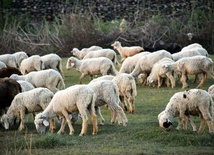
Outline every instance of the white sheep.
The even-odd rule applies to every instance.
[[[137,54],[136,54],[132,56],[126,58],[123,62],[121,67],[119,71],[121,73],[131,73],[134,69],[138,61],[141,57],[146,55],[150,53],[151,52],[142,52]]]
[[[60,134],[65,131],[64,130],[67,121],[70,130],[69,134],[72,135],[74,134],[74,130],[70,120],[69,115],[70,114],[74,112],[79,111],[80,114],[82,119],[82,129],[80,134],[79,135],[81,136],[86,134],[88,125],[88,114],[86,113],[89,113],[91,117],[93,126],[93,135],[97,134],[98,131],[97,120],[95,112],[95,107],[96,95],[92,88],[86,85],[74,85],[63,90],[59,91],[56,93],[46,109],[42,112],[36,115],[34,122],[36,127],[37,132],[41,133],[45,133],[45,129],[49,124],[48,119],[56,117],[57,115],[62,117],[61,127],[59,131],[58,130],[58,134]]]
[[[113,62],[109,59],[104,57],[94,58],[86,59],[82,60],[78,60],[78,59],[74,57],[71,57],[67,60],[66,69],[71,69],[72,67],[76,68],[76,70],[82,73],[79,79],[79,83],[82,84],[82,80],[86,75],[90,75],[91,80],[93,79],[93,75],[100,75],[98,74],[106,75],[111,74],[116,75],[118,72],[114,66]]]
[[[63,78],[64,76],[62,68],[62,59],[56,54],[52,53],[50,54],[49,54],[42,56],[41,57],[44,67],[43,69],[53,69],[59,72],[62,76]]]
[[[127,111],[127,107],[125,102],[125,98],[128,101],[129,105],[129,113],[134,113],[135,101],[135,97],[137,96],[137,92],[136,85],[134,77],[129,74],[125,73],[120,73],[116,75],[112,80],[112,81],[116,83],[119,89],[121,102],[125,110]]]
[[[144,51],[144,48],[139,46],[123,47],[122,47],[120,42],[118,41],[116,41],[112,44],[111,45],[112,47],[118,51],[121,56],[121,62],[120,60],[121,64],[126,58],[134,55],[143,51]]]
[[[137,78],[140,74],[144,73],[143,74],[148,76],[150,73],[154,64],[163,58],[168,57],[166,58],[171,58],[172,60],[172,55],[168,52],[165,50],[161,50],[154,52],[147,55],[143,56],[139,59],[135,68],[132,72],[131,75],[135,78]]]
[[[158,88],[160,88],[162,84],[163,80],[163,79],[170,80],[170,84],[168,84],[168,87],[171,83],[171,87],[174,88],[175,86],[175,80],[173,76],[173,72],[174,71],[170,70],[167,72],[163,72],[162,70],[162,66],[175,62],[172,59],[168,58],[163,58],[153,65],[151,72],[147,79],[149,84],[152,84],[157,81],[158,83]]]
[[[128,121],[125,114],[123,110],[120,106],[120,104],[119,91],[117,86],[113,81],[107,80],[99,80],[97,81],[93,81],[88,84],[95,92],[97,96],[97,98],[95,104],[95,109],[98,116],[100,116],[101,120],[100,119],[100,124],[103,125],[105,120],[103,118],[99,107],[104,105],[107,104],[108,108],[111,110],[112,114],[111,124],[113,124],[115,121],[117,116],[118,124],[123,123],[123,124],[125,127]]]
[[[20,122],[19,131],[23,130],[24,129],[24,125],[25,115],[31,113],[38,112],[44,110],[48,105],[54,95],[51,91],[46,88],[35,88],[35,89],[25,92],[20,93],[15,96],[7,112],[7,113],[2,116],[1,121],[4,125],[5,129],[9,129],[12,125],[13,126],[14,121],[17,116],[20,116]],[[52,122],[52,128],[54,126]]]
[[[0,69],[5,68],[7,68],[6,64],[4,62],[0,61]]]
[[[208,92],[211,96],[212,97],[214,98],[214,84],[212,85],[208,88]]]
[[[49,89],[54,93],[58,91],[58,86],[61,81],[63,88],[65,88],[65,84],[63,79],[59,72],[52,69],[46,69],[48,70],[34,71],[29,73],[25,75],[21,75],[13,74],[9,77],[16,80],[25,80],[29,82],[35,87],[45,87]]]
[[[179,74],[181,75],[180,81],[181,81],[183,89],[188,87],[187,80],[187,74],[194,75],[202,74],[202,78],[200,82],[196,88],[200,88],[204,83],[206,79],[208,74],[210,74],[214,79],[213,67],[213,63],[212,59],[205,56],[203,56],[199,55],[201,56],[186,57],[182,58],[174,63],[168,64],[162,67],[162,71],[164,72],[168,72],[169,70],[173,70]]]
[[[190,120],[190,115],[196,116],[200,116],[201,120],[200,129],[199,127],[199,132],[202,132],[204,129],[204,124],[206,120],[209,130],[210,133],[214,133],[214,103],[212,98],[209,93],[204,90],[198,89],[190,89],[189,91],[185,91],[176,93],[170,98],[170,100],[165,109],[164,112],[161,112],[158,117],[160,127],[165,128],[163,129],[169,130],[171,127],[173,122],[173,118],[175,117],[179,117],[179,123],[177,129],[179,129],[182,127],[185,131],[187,128],[187,120],[189,120],[193,128],[193,131],[196,131],[196,127],[194,123]]]
[[[35,88],[30,82],[23,80],[17,80],[17,81],[20,85],[22,89],[22,93],[23,92],[31,90]]]
[[[73,48],[72,52],[71,50],[72,55],[73,55],[79,58],[79,59],[83,59],[85,56],[87,54],[92,51],[99,50],[103,48],[99,46],[92,46],[88,48],[83,48],[81,51],[77,48]]]
[[[1,55],[0,56],[0,61],[3,62],[8,66],[12,67],[16,67],[17,69],[17,65],[16,58],[13,54],[3,54]]]
[[[22,60],[21,64],[20,65],[20,70],[23,75],[30,73],[32,71],[39,71],[44,69],[44,67],[41,57],[38,55],[34,55],[32,56],[31,56],[26,59]]]
[[[17,67],[19,68],[21,63],[23,60],[28,58],[28,57],[27,53],[23,51],[21,51],[17,52],[13,53],[13,54],[16,58]]]
[[[82,59],[94,58],[103,57],[109,58],[113,63],[118,64],[119,64],[117,60],[117,55],[115,51],[111,49],[102,49],[98,50],[92,51],[85,55],[86,56]]]
[[[194,44],[190,44],[184,47],[183,47],[181,51],[185,51],[193,48],[203,48],[202,45],[201,45],[197,43],[192,43]]]

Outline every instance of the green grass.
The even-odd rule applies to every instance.
[[[181,84],[177,83],[176,88],[173,89],[165,87],[161,88],[145,87],[139,85],[137,86],[138,94],[136,98],[136,109],[134,114],[126,113],[128,118],[128,125],[124,127],[118,124],[110,125],[110,117],[111,119],[110,111],[105,106],[100,109],[102,109],[102,113],[106,121],[104,126],[99,126],[99,131],[97,135],[92,136],[92,124],[89,125],[87,136],[79,137],[79,135],[81,128],[81,120],[78,120],[74,126],[75,134],[71,136],[67,133],[69,133],[68,127],[66,127],[66,132],[59,136],[55,131],[55,133],[48,132],[44,135],[37,134],[31,114],[26,120],[26,130],[21,132],[17,131],[18,125],[14,126],[11,130],[6,131],[1,125],[0,128],[0,154],[48,154],[46,155],[55,154],[98,154],[116,154],[186,154],[213,154],[214,142],[214,134],[209,134],[207,125],[204,132],[199,134],[192,132],[190,124],[187,131],[178,131],[175,129],[177,125],[177,119],[175,119],[172,130],[168,132],[159,128],[158,124],[157,115],[164,109],[170,98],[173,94],[179,91],[183,91],[181,88]],[[78,83],[80,74],[75,70],[66,70],[65,66],[67,58],[63,58],[63,68],[65,76],[65,82],[67,87]],[[209,75],[207,80],[202,88],[203,89],[207,90],[210,85],[214,83],[214,81]],[[196,84],[192,83],[194,77],[190,77],[191,79],[187,82],[190,84],[190,88],[195,88]],[[193,120],[199,129],[200,119],[196,116]],[[85,84],[89,82],[89,77],[85,77],[83,81]],[[57,127],[56,131],[58,131],[60,125],[56,123]]]

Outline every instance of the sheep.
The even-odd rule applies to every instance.
[[[41,57],[38,55],[34,55],[29,57],[28,58],[23,60],[20,65],[20,70],[23,75],[30,73],[32,71],[39,71],[44,69],[44,67]]]
[[[133,56],[131,56],[127,58],[123,61],[122,65],[119,71],[119,73],[131,73],[134,69],[138,61],[141,57],[145,55],[150,54],[150,52],[144,52],[136,54]]]
[[[88,117],[87,112],[89,112],[91,116],[93,127],[93,135],[97,134],[98,131],[97,120],[95,112],[95,107],[96,95],[92,88],[86,85],[75,85],[67,88],[63,90],[57,92],[54,96],[46,109],[42,112],[36,115],[34,122],[36,129],[38,133],[45,133],[45,129],[49,124],[48,119],[56,117],[57,115],[62,116],[61,128],[58,132],[58,134],[64,133],[64,129],[66,124],[66,120],[70,130],[69,134],[72,135],[74,134],[74,129],[73,129],[69,115],[70,114],[74,112],[79,111],[80,114],[82,119],[82,129],[79,135],[80,136],[81,136],[85,135],[87,131],[88,121]]]
[[[189,119],[190,115],[196,116],[200,116],[201,120],[200,129],[199,127],[199,132],[202,132],[204,129],[204,124],[206,120],[209,130],[210,133],[214,133],[214,103],[212,98],[208,92],[204,90],[200,89],[191,89],[188,91],[178,92],[173,95],[170,99],[164,111],[159,114],[158,118],[160,127],[164,128],[164,129],[168,130],[172,127],[173,118],[178,116],[179,117],[179,125],[177,129],[180,129],[181,126],[185,131],[187,128],[187,120],[189,120],[193,128],[193,131],[196,131],[196,127],[194,123]],[[182,125],[180,125],[181,122]]]
[[[85,56],[87,54],[92,51],[101,50],[102,48],[103,47],[96,46],[92,46],[88,48],[84,48],[80,51],[79,49],[75,48],[73,48],[72,52],[71,50],[72,55],[73,55],[79,58],[79,59],[83,59]]]
[[[22,75],[20,71],[18,70],[20,69],[16,69],[18,68],[8,66],[8,67],[0,69],[0,78],[9,77],[13,74],[15,74]]]
[[[1,100],[0,109],[4,109],[10,106],[11,103],[13,99],[16,95],[22,91],[21,88],[20,84],[15,80],[13,79],[11,79],[7,77],[5,78],[0,78],[0,96]]]
[[[176,72],[181,75],[181,76],[180,80],[182,84],[182,88],[184,89],[188,87],[187,80],[187,74],[195,75],[202,74],[202,78],[200,82],[196,88],[200,88],[204,83],[207,77],[207,74],[210,74],[214,79],[213,67],[213,63],[212,59],[204,56],[199,55],[201,56],[187,57],[182,58],[174,63],[168,64],[162,67],[162,71],[166,73],[167,72],[170,70],[174,70]]]
[[[12,54],[14,55],[16,59],[17,67],[19,68],[21,63],[23,60],[28,58],[28,54],[27,53],[23,51],[18,51],[20,52],[16,52]]]
[[[185,50],[185,51],[172,54],[172,56],[174,61],[178,61],[180,59],[184,57],[190,57],[200,55],[202,54],[197,50],[191,49],[189,50]]]
[[[212,97],[214,98],[214,84],[212,85],[208,88],[208,92],[211,96]]]
[[[1,55],[0,56],[0,61],[3,62],[8,66],[12,67],[16,67],[17,69],[17,65],[16,58],[13,54],[3,54]]]
[[[111,74],[116,75],[118,72],[114,66],[114,65],[110,59],[104,57],[94,58],[86,59],[82,60],[78,60],[78,59],[74,57],[71,57],[67,60],[66,69],[71,69],[72,67],[76,68],[76,70],[82,73],[79,79],[79,83],[82,84],[82,80],[86,75],[90,75],[91,80],[93,79],[93,75],[97,75],[100,74],[104,75]]]
[[[100,124],[103,125],[104,125],[104,118],[103,118],[99,107],[103,105],[107,104],[108,108],[112,111],[112,115],[111,124],[112,124],[115,122],[116,116],[118,120],[119,125],[122,122],[125,127],[128,121],[125,114],[123,110],[120,106],[119,103],[120,105],[119,91],[117,86],[113,81],[107,80],[97,80],[99,81],[94,81],[89,83],[88,85],[93,89],[97,96],[97,98],[95,104],[95,108],[97,115],[101,117]]]
[[[24,123],[25,115],[31,113],[38,112],[43,110],[46,108],[53,97],[54,95],[49,89],[45,88],[35,88],[35,89],[25,92],[20,93],[15,96],[7,112],[7,113],[2,116],[1,121],[4,125],[4,127],[6,130],[13,126],[14,121],[17,116],[20,116],[20,125],[18,129],[20,131],[22,131],[24,128]],[[50,130],[53,131],[54,129],[53,119],[51,122],[52,125]]]
[[[126,58],[134,55],[143,51],[144,51],[144,48],[139,46],[126,47],[122,47],[120,42],[118,41],[116,41],[112,44],[111,45],[112,47],[118,51],[121,56],[121,58],[122,58],[120,62],[123,63],[123,62]]]
[[[202,45],[201,45],[197,43],[192,43],[194,44],[189,44],[189,45],[182,48],[181,51],[185,51],[193,48],[203,48]]]
[[[59,72],[52,69],[46,69],[48,70],[34,71],[33,71],[25,75],[21,75],[13,74],[9,77],[16,80],[25,80],[29,82],[35,87],[45,87],[49,89],[54,93],[58,91],[58,85],[61,81],[62,85],[62,87],[65,88],[65,84],[63,79]]]
[[[117,60],[117,55],[115,51],[111,49],[100,49],[102,50],[98,50],[92,51],[85,55],[86,56],[82,59],[95,58],[102,57],[106,57],[110,59],[113,63],[118,64],[119,64]]]
[[[5,63],[0,61],[0,69],[5,68],[7,67]]]
[[[17,81],[20,85],[22,89],[22,93],[23,92],[31,90],[35,88],[32,84],[27,81],[23,80],[17,80]]]
[[[151,72],[147,79],[149,84],[151,84],[155,82],[156,81],[158,81],[158,88],[160,88],[162,83],[163,78],[167,78],[167,81],[169,78],[171,85],[171,87],[174,88],[175,86],[175,80],[173,76],[173,71],[171,70],[165,73],[165,71],[163,74],[162,70],[162,66],[165,65],[170,64],[168,63],[173,63],[174,61],[172,59],[168,58],[163,58],[153,65]]]
[[[161,50],[154,52],[147,55],[143,56],[139,59],[135,68],[132,72],[131,74],[135,79],[142,73],[146,76],[148,76],[150,73],[154,64],[160,60],[165,57],[172,58],[172,55],[168,52],[165,50]]]
[[[62,68],[62,59],[56,54],[50,53],[52,54],[46,54],[48,55],[41,56],[41,59],[43,63],[44,67],[43,69],[53,69],[59,72],[62,76],[63,78],[64,76]]]

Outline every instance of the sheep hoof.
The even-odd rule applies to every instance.
[[[84,133],[80,133],[79,136],[84,136],[86,134]]]

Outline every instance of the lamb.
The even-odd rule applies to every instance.
[[[154,52],[147,55],[143,56],[139,59],[135,68],[132,72],[131,75],[136,79],[139,75],[143,73],[143,74],[148,76],[150,73],[154,64],[163,58],[167,57],[172,59],[172,55],[168,52],[165,50],[160,50],[155,52]]]
[[[211,96],[212,97],[214,98],[214,84],[212,85],[208,88],[208,92]]]
[[[133,56],[129,56],[131,57],[126,58],[122,64],[121,69],[120,67],[119,73],[131,73],[134,69],[138,61],[141,57],[146,55],[151,53],[149,52],[144,52],[136,54]]]
[[[20,71],[18,70],[20,69],[16,69],[18,68],[8,66],[8,67],[0,69],[0,78],[9,77],[13,74],[15,74],[22,75]]]
[[[3,62],[8,66],[12,67],[16,67],[17,69],[17,65],[16,58],[13,54],[3,54],[1,55],[0,56],[0,61]]]
[[[0,78],[0,97],[1,99],[0,110],[4,110],[10,106],[12,101],[16,95],[22,91],[20,84],[16,81],[17,80],[12,79],[5,77],[7,78]]]
[[[7,67],[5,63],[0,61],[0,69],[5,68]]]
[[[18,52],[13,53],[13,55],[14,55],[16,59],[17,67],[19,68],[21,63],[23,60],[28,58],[28,54],[26,52],[22,51]]]
[[[134,55],[143,51],[144,51],[144,48],[139,46],[126,47],[122,47],[120,42],[119,41],[115,41],[111,46],[118,51],[121,56],[121,58],[122,58],[120,62],[123,63],[123,62],[126,58]]]
[[[196,50],[192,49],[191,49],[189,50],[185,50],[185,51],[172,54],[173,59],[174,61],[178,61],[180,59],[184,57],[190,57],[200,55],[202,54],[197,50],[195,49]]]
[[[199,127],[199,132],[202,132],[204,129],[204,124],[206,120],[209,130],[210,133],[214,133],[214,103],[212,98],[209,93],[204,90],[200,89],[190,89],[189,91],[185,91],[176,93],[170,98],[170,100],[165,109],[163,113],[162,111],[158,116],[160,128],[161,127],[167,130],[171,128],[174,116],[175,117],[179,117],[179,125],[177,129],[180,129],[182,126],[184,130],[188,129],[187,128],[187,120],[189,119],[191,124],[193,128],[193,131],[196,131],[196,127],[194,123],[190,120],[190,115],[196,116],[200,116],[201,120],[200,129]],[[180,123],[183,125],[181,126],[180,127]]]
[[[72,52],[71,50],[72,55],[73,55],[79,58],[79,59],[83,59],[85,56],[87,54],[92,51],[101,50],[102,48],[103,47],[96,46],[92,46],[88,48],[84,48],[80,51],[79,49],[75,48],[73,48]]]
[[[72,67],[76,68],[76,70],[82,73],[79,79],[79,83],[82,84],[82,80],[86,75],[90,75],[91,80],[93,79],[93,75],[97,75],[100,74],[104,75],[111,74],[116,75],[118,72],[114,66],[114,65],[110,59],[104,57],[94,58],[86,59],[82,60],[78,60],[78,59],[74,57],[71,57],[67,60],[66,69],[71,69]]]
[[[202,74],[202,78],[200,82],[196,88],[200,88],[204,83],[207,77],[207,74],[210,74],[214,79],[213,67],[213,63],[212,59],[204,56],[196,56],[192,57],[185,57],[173,63],[169,64],[166,65],[162,67],[162,71],[166,73],[167,72],[170,70],[174,70],[176,72],[181,75],[181,76],[180,80],[182,84],[182,88],[184,89],[188,87],[187,80],[187,74],[195,75]]]
[[[85,135],[87,131],[88,121],[88,117],[87,112],[88,114],[88,111],[91,116],[93,127],[93,135],[97,134],[98,131],[97,120],[95,112],[95,107],[96,95],[92,88],[86,85],[75,85],[67,88],[56,93],[49,104],[47,108],[42,112],[36,115],[34,122],[36,129],[38,133],[45,133],[45,129],[49,124],[48,119],[53,118],[57,116],[62,116],[62,118],[61,127],[57,134],[61,134],[64,130],[67,121],[70,130],[69,134],[72,135],[74,134],[74,129],[73,129],[69,115],[70,114],[74,112],[79,111],[80,114],[82,119],[82,129],[79,135],[81,136]]]
[[[43,69],[53,69],[59,72],[62,76],[63,78],[64,76],[62,68],[62,59],[56,54],[50,53],[52,54],[46,54],[48,55],[41,56],[41,59],[43,63],[44,67]]]
[[[103,57],[109,58],[113,63],[118,64],[119,64],[117,60],[117,55],[115,51],[111,49],[100,49],[102,50],[98,50],[92,51],[85,55],[86,56],[82,59],[94,58]]]
[[[162,84],[162,80],[165,78],[169,79],[171,84],[171,87],[174,88],[175,86],[175,80],[173,76],[173,71],[171,70],[167,71],[169,72],[164,72],[163,74],[162,70],[162,66],[175,62],[172,59],[168,58],[164,58],[158,61],[158,62],[154,64],[150,74],[147,79],[149,84],[151,84],[155,82],[156,81],[158,81],[158,88],[160,88]],[[168,85],[170,85],[169,83]]]
[[[41,57],[38,55],[34,55],[29,57],[28,58],[23,60],[20,65],[20,70],[23,75],[30,73],[32,71],[39,71],[44,69],[44,67]]]
[[[24,80],[17,80],[17,81],[20,85],[23,93],[24,92],[31,90],[35,88],[32,84]]]
[[[17,116],[20,116],[20,125],[18,129],[20,131],[22,131],[24,128],[24,123],[25,115],[31,113],[38,112],[44,110],[48,105],[54,95],[49,89],[45,88],[35,88],[35,89],[25,92],[20,93],[15,96],[7,112],[7,113],[2,116],[1,121],[4,125],[4,129],[8,129],[13,126],[14,121]],[[54,128],[54,123],[52,119],[51,123],[52,125],[50,130],[53,131],[55,127]]]
[[[58,84],[61,82],[63,88],[65,88],[65,84],[63,79],[59,72],[52,69],[46,69],[48,70],[34,71],[33,71],[25,75],[21,75],[13,74],[9,77],[16,80],[25,80],[29,82],[35,87],[45,87],[49,89],[54,93],[58,91]]]
[[[120,98],[123,106],[126,111],[127,111],[127,107],[124,99],[126,99],[128,101],[129,105],[129,113],[133,114],[134,113],[135,99],[136,95],[137,97],[137,92],[136,85],[134,77],[133,77],[129,74],[125,73],[122,73],[118,74],[111,80],[116,83],[119,89],[120,94]]]
[[[120,105],[119,91],[117,86],[113,81],[107,80],[97,80],[99,81],[94,81],[89,83],[88,85],[93,89],[97,96],[97,98],[95,104],[95,108],[97,115],[101,117],[100,124],[103,125],[104,125],[104,118],[103,118],[99,107],[105,105],[106,103],[108,107],[112,112],[112,116],[111,123],[112,125],[115,121],[117,116],[118,121],[119,125],[122,122],[125,127],[128,121],[125,114],[123,110],[120,106],[119,103]]]

